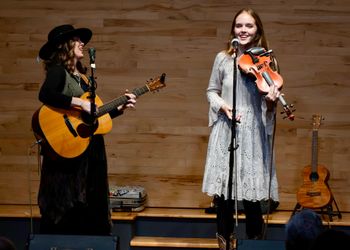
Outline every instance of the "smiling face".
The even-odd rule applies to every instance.
[[[243,12],[237,16],[235,23],[234,30],[234,36],[238,38],[240,43],[240,46],[245,49],[252,47],[256,37],[257,31],[257,27],[255,19],[248,13],[244,11],[245,12]]]
[[[83,50],[85,44],[81,41],[79,37],[75,37],[73,38],[74,42],[74,54],[76,59],[79,60],[83,58],[84,57]]]

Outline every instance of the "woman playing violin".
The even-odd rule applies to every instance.
[[[234,223],[227,225],[227,219],[232,218],[232,211],[228,211],[227,207],[228,197],[229,162],[230,154],[229,149],[231,142],[231,122],[237,122],[236,128],[236,139],[238,147],[234,151],[234,160],[237,171],[237,179],[233,178],[232,191],[237,188],[237,192],[232,192],[231,200],[235,200],[235,194],[239,203],[243,205],[244,212],[246,216],[246,234],[249,239],[258,239],[262,237],[263,225],[261,202],[265,202],[270,199],[278,203],[278,185],[275,170],[273,152],[273,140],[275,123],[276,103],[280,93],[276,86],[270,86],[268,93],[262,94],[257,87],[254,78],[237,69],[236,104],[236,118],[232,114],[233,104],[233,54],[240,56],[248,49],[254,47],[261,47],[268,50],[267,42],[261,20],[257,13],[253,9],[246,8],[239,11],[234,17],[230,35],[226,50],[219,52],[216,56],[213,66],[207,90],[207,97],[209,104],[209,126],[211,130],[209,139],[202,191],[215,198],[217,210],[217,233],[220,249],[225,249],[226,239],[233,239]],[[239,41],[237,51],[232,47],[231,40],[236,37]],[[234,249],[234,243],[230,241],[230,249]]]

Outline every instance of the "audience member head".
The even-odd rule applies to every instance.
[[[311,250],[328,250],[333,249],[340,250],[344,249],[345,250],[349,249],[350,243],[350,235],[342,231],[334,229],[327,229],[319,235],[318,236],[315,240],[310,249]]]
[[[16,248],[13,242],[7,238],[2,236],[0,236],[0,250],[15,250]]]
[[[299,211],[292,216],[286,225],[285,231],[286,235],[286,250],[304,250],[309,249],[311,245],[318,235],[323,232],[323,228],[322,221],[321,217],[314,211],[309,209],[303,209]]]

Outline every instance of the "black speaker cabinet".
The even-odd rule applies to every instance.
[[[27,247],[28,250],[118,250],[118,236],[104,236],[70,235],[52,235],[36,234],[32,234],[28,236]]]
[[[285,243],[284,241],[276,240],[238,240],[237,243],[237,250],[281,250],[285,250]]]

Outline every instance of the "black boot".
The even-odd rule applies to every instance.
[[[262,239],[262,235],[263,225],[264,221],[263,221],[260,203],[259,201],[254,202],[245,200],[243,202],[246,218],[246,232],[248,239],[254,239],[259,240],[257,239]]]

